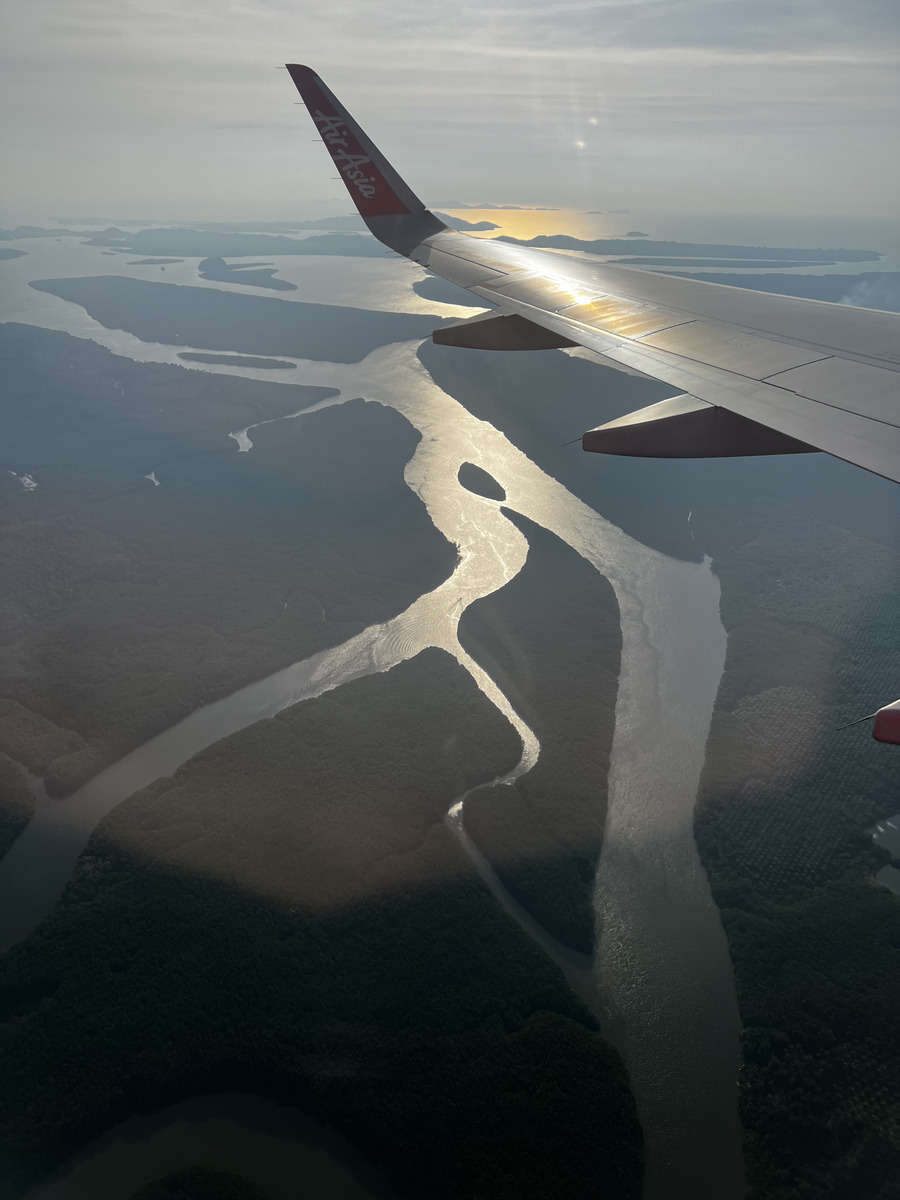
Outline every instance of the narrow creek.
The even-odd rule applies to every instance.
[[[410,343],[383,347],[353,366],[297,360],[296,381],[339,388],[327,405],[362,396],[399,410],[423,436],[404,474],[437,526],[460,550],[454,576],[393,619],[202,709],[114,764],[62,803],[40,799],[35,818],[0,865],[0,942],[8,946],[23,937],[57,900],[95,823],[134,790],[171,771],[205,746],[285,707],[372,671],[382,671],[434,644],[454,655],[490,699],[509,717],[523,738],[522,771],[534,763],[540,747],[489,677],[461,651],[455,632],[465,606],[512,580],[524,562],[528,543],[492,502],[473,495],[455,481],[460,464],[469,460],[490,473],[507,492],[506,504],[558,535],[610,580],[620,605],[623,642],[606,835],[595,887],[599,935],[591,976],[590,963],[560,963],[576,990],[587,998],[592,985],[606,1035],[620,1051],[628,1068],[644,1132],[647,1161],[644,1200],[676,1200],[697,1194],[738,1200],[745,1190],[737,1100],[740,1031],[732,971],[723,931],[693,842],[692,815],[712,709],[724,661],[725,636],[718,613],[719,589],[708,565],[677,562],[634,541],[540,470],[493,427],[475,418],[432,382]],[[177,360],[175,347],[145,344],[125,333],[103,329],[75,306],[32,290],[22,319],[91,338],[126,357],[210,370]],[[485,878],[511,914],[540,942],[542,930],[530,929],[496,880]],[[250,428],[231,435],[243,451],[252,450]],[[241,367],[239,375],[279,382],[266,372]]]
[[[136,1190],[153,1182],[166,1173],[203,1162],[215,1163],[218,1169],[236,1173],[256,1185],[268,1200],[297,1200],[299,1181],[303,1180],[303,1195],[339,1200],[390,1200],[396,1196],[378,1167],[365,1159],[353,1145],[333,1130],[297,1111],[245,1093],[222,1093],[216,1096],[193,1098],[148,1116],[134,1117],[108,1131],[28,1195],[27,1200],[128,1200]]]

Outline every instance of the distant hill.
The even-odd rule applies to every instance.
[[[882,257],[878,252],[870,250],[784,248],[646,240],[642,236],[641,249],[643,253],[659,256],[727,257],[745,259],[790,259],[804,262],[819,262],[825,260],[837,262],[856,262],[877,261]],[[585,240],[565,235],[543,235],[527,240],[502,235],[499,240],[539,248],[579,251],[601,255],[627,253],[633,250],[633,242],[626,238]],[[639,236],[633,232],[630,237]]]

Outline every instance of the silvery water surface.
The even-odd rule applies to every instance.
[[[471,494],[457,483],[458,466],[468,460],[490,472],[506,490],[508,505],[558,535],[610,580],[620,606],[623,642],[605,844],[597,872],[596,906],[602,934],[591,965],[577,962],[528,921],[482,861],[477,864],[500,900],[568,974],[573,985],[601,1014],[605,1034],[623,1054],[637,1102],[647,1150],[646,1200],[705,1194],[739,1197],[744,1188],[737,1103],[739,1022],[727,945],[693,842],[692,815],[710,717],[724,661],[725,635],[719,617],[719,587],[708,565],[675,561],[631,539],[538,468],[493,427],[476,419],[435,385],[416,357],[416,343],[385,346],[353,366],[297,360],[289,382],[337,387],[341,392],[324,406],[361,396],[397,409],[423,436],[404,474],[438,528],[460,551],[453,576],[397,617],[196,712],[106,770],[62,803],[39,797],[36,817],[0,865],[0,934],[6,946],[26,935],[57,900],[95,823],[136,789],[170,773],[203,747],[259,719],[366,673],[384,670],[432,645],[452,653],[517,728],[524,744],[517,773],[531,768],[541,748],[491,680],[461,649],[455,632],[465,606],[512,580],[524,563],[528,544],[492,501]],[[160,281],[159,267],[139,267],[68,240],[23,243],[28,257],[4,263],[1,317],[91,338],[120,356],[279,382],[276,372],[181,363],[176,354],[194,347],[149,344],[95,323],[80,307],[27,287],[29,279],[114,273]],[[419,269],[391,259],[284,258],[272,261],[300,289],[282,298],[458,316],[461,309],[420,300],[410,289]],[[166,1147],[182,1143],[131,1123],[132,1188],[166,1168]],[[110,1178],[102,1163],[122,1141],[112,1130],[104,1146],[87,1152],[72,1178]],[[165,282],[248,290],[246,286],[203,282],[190,259],[166,267]],[[253,430],[223,430],[237,452],[252,452]],[[199,1131],[219,1117],[201,1107],[188,1118]],[[238,1122],[228,1132],[233,1140],[258,1135]],[[462,837],[459,801],[447,816]]]

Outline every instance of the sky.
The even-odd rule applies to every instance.
[[[304,218],[346,212],[350,207],[281,63],[304,62],[316,69],[428,204],[454,199],[574,208],[894,218],[900,196],[900,4],[895,0],[615,0],[595,2],[532,0],[327,0],[189,0],[0,0],[0,86],[5,117],[0,128],[0,161],[5,163],[0,225],[73,217],[234,220]]]

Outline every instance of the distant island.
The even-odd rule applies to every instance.
[[[181,220],[121,219],[111,220],[107,218],[60,218],[60,225],[107,226],[151,227],[156,226],[180,227],[206,231],[214,231],[234,233],[287,233],[310,230],[366,230],[365,224],[358,212],[315,219],[272,221],[243,221],[225,222],[194,220]],[[485,221],[475,223],[435,210],[433,214],[456,230],[487,230],[498,228],[495,224]],[[451,208],[461,207],[455,204],[444,205]]]
[[[186,352],[178,352],[177,357],[185,361],[218,365],[252,368],[257,369],[296,369],[296,364],[285,360],[235,354],[208,354],[200,352]]]
[[[0,229],[0,240],[11,240],[41,238],[55,238],[59,239],[70,236],[85,236],[85,231],[59,227],[51,229],[35,226],[18,226],[12,229]],[[123,231],[115,227],[104,230],[104,234],[110,236],[123,235]]]
[[[790,275],[761,274],[743,275],[691,273],[685,277],[716,283],[860,307],[873,308],[896,312],[900,311],[900,272],[863,272],[855,275],[832,273],[817,275]]]
[[[201,278],[224,282],[229,282],[284,291],[296,291],[298,286],[288,281],[276,278],[278,269],[264,263],[257,263],[229,265],[220,257],[209,257],[198,263],[198,271]]]
[[[829,260],[836,262],[860,262],[877,261],[882,257],[878,252],[867,250],[782,248],[649,240],[642,243],[642,252],[659,256],[724,257],[743,259],[764,259],[768,260],[791,259],[805,263]],[[602,255],[628,252],[632,247],[632,243],[623,238],[586,240],[564,235],[542,235],[526,240],[503,235],[499,240],[521,245],[552,249],[573,250]]]
[[[313,222],[299,222],[291,227],[294,232],[330,230],[334,232],[294,238],[283,233],[265,233],[227,226],[208,227],[148,228],[129,234],[119,229],[107,230],[89,237],[87,244],[149,255],[172,255],[184,257],[229,258],[246,256],[307,255],[311,254],[362,257],[383,257],[389,251],[369,234],[361,218],[349,216],[342,218],[329,218]],[[471,223],[442,214],[438,214],[452,228],[474,231],[489,231],[499,227],[490,222]]]
[[[120,231],[108,232],[89,238],[86,244],[153,256],[224,258],[253,256],[269,258],[278,255],[334,255],[360,257],[383,257],[389,251],[367,233],[335,233],[299,238],[269,234],[198,230],[190,228],[151,228],[129,235]]]
[[[365,310],[344,306],[316,304],[235,293],[222,289],[169,284],[115,275],[32,281],[30,286],[82,305],[88,313],[108,328],[126,330],[145,341],[224,352],[238,351],[263,357],[305,358],[336,362],[358,362],[376,348],[392,342],[425,337],[444,323],[434,316]]]
[[[613,264],[624,265],[659,266],[671,269],[689,267],[751,270],[756,271],[775,268],[781,269],[816,266],[816,267],[837,265],[833,260],[804,260],[776,259],[769,261],[749,258],[745,259],[684,258],[661,256],[657,257],[636,256],[612,259]],[[716,281],[721,281],[721,277],[715,276]]]
[[[317,220],[301,222],[292,227],[299,230],[308,229],[363,230],[367,228],[361,216],[357,212],[340,217],[328,217]],[[474,222],[439,211],[435,210],[433,215],[450,227],[458,231],[490,231],[500,227],[494,223],[486,220]]]

